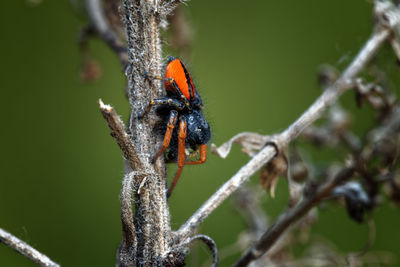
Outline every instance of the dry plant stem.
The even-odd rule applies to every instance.
[[[128,243],[122,244],[119,250],[119,266],[158,266],[162,264],[163,257],[170,248],[170,236],[171,232],[168,203],[166,198],[165,169],[165,164],[161,157],[155,164],[151,164],[150,160],[154,152],[161,144],[161,140],[154,129],[159,118],[154,113],[150,113],[142,119],[137,119],[138,115],[142,113],[152,98],[162,95],[161,81],[153,81],[145,80],[143,74],[147,72],[160,75],[162,63],[161,45],[159,28],[164,22],[170,6],[169,1],[143,0],[122,0],[122,6],[123,20],[126,28],[129,63],[126,70],[129,91],[128,96],[131,108],[128,130],[135,150],[140,160],[140,165],[130,165],[134,175],[133,186],[125,179],[129,179],[131,170],[126,170],[121,197],[121,203],[127,203],[134,198],[135,212],[133,216],[136,233],[136,243],[133,256]]]
[[[324,198],[329,196],[334,187],[342,183],[353,176],[354,172],[354,168],[348,167],[350,168],[345,168],[341,171],[333,178],[327,181],[319,187],[315,193],[301,201],[298,205],[282,214],[270,228],[263,235],[237,262],[234,266],[239,267],[248,265],[252,261],[263,255],[280,237],[284,231],[308,212],[312,208],[320,202]]]
[[[23,241],[14,236],[1,228],[0,229],[0,242],[19,252],[21,254],[35,263],[41,266],[50,266],[54,267],[59,266],[58,264],[54,262],[49,258],[45,255],[41,253]]]
[[[282,133],[276,136],[274,141],[279,149],[283,149],[303,131],[307,127],[321,116],[323,111],[330,105],[335,102],[342,93],[347,89],[351,88],[354,79],[374,55],[383,42],[390,36],[391,31],[387,28],[383,28],[373,33],[373,34],[350,65],[333,85],[327,88],[321,96],[291,125]],[[193,234],[202,221],[229,196],[251,176],[274,157],[277,152],[273,146],[266,146],[244,166],[214,194],[191,216],[187,222],[181,226],[177,233],[178,237],[182,240]]]
[[[116,53],[124,69],[128,63],[128,56],[126,47],[113,30],[110,26],[104,13],[103,5],[101,0],[86,0],[86,9],[88,13],[90,20],[91,24],[100,38]]]
[[[161,145],[161,141],[156,131],[154,131],[158,118],[154,113],[150,113],[144,118],[139,120],[138,115],[142,113],[151,99],[160,96],[162,92],[160,81],[145,80],[143,74],[148,72],[160,75],[162,63],[161,45],[159,28],[166,25],[166,17],[181,1],[155,0],[121,0],[121,7],[122,19],[125,25],[127,45],[126,49],[119,43],[116,35],[111,29],[104,15],[100,0],[86,0],[87,7],[94,27],[102,39],[117,53],[124,68],[128,83],[128,95],[131,111],[127,130],[112,108],[99,101],[101,110],[110,127],[112,135],[116,140],[125,157],[125,175],[123,179],[121,194],[121,214],[123,234],[122,242],[117,252],[117,266],[160,266],[171,247],[170,237],[171,233],[169,211],[166,196],[165,162],[160,158],[155,164],[151,164],[150,160],[155,149]],[[132,210],[132,200],[134,200],[135,214]]]

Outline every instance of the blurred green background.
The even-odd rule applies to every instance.
[[[43,0],[39,6],[21,0],[0,2],[1,52],[1,99],[0,226],[26,241],[64,266],[114,266],[115,254],[121,238],[120,214],[118,197],[123,173],[122,157],[98,109],[97,100],[101,98],[115,107],[126,121],[128,113],[128,105],[123,93],[125,82],[119,63],[111,51],[99,39],[90,42],[92,56],[100,62],[103,74],[97,82],[87,84],[78,79],[82,61],[77,44],[79,29],[85,23],[73,10],[67,1]],[[212,142],[219,145],[237,133],[243,131],[253,131],[266,134],[282,131],[305,110],[320,93],[316,80],[317,68],[325,62],[342,69],[347,65],[371,33],[372,27],[372,1],[359,0],[259,1],[230,1],[192,0],[185,9],[194,29],[195,38],[190,58],[185,59],[206,105],[206,115],[213,129]],[[186,167],[170,201],[173,229],[177,228],[221,185],[249,160],[236,146],[231,154],[225,161],[210,154],[206,165]],[[368,226],[351,221],[342,206],[333,205],[320,213],[319,222],[313,226],[313,234],[325,236],[344,252],[358,252],[368,240]],[[220,249],[234,242],[246,224],[227,200],[203,224],[200,231],[214,238]],[[377,236],[371,250],[395,252],[399,257],[400,219],[398,209],[383,200],[384,204],[374,212]],[[288,199],[286,184],[280,181],[276,199],[265,198],[264,208],[273,220],[285,207]],[[35,266],[31,262],[0,243],[0,266]],[[367,107],[354,112],[354,131],[360,133],[374,122],[373,114]],[[205,248],[194,249],[188,260],[188,266],[197,266],[193,257],[201,257],[203,261],[211,255]],[[333,151],[309,151],[311,158],[328,160]],[[347,93],[342,100],[343,105],[354,109],[353,93]],[[387,66],[389,72],[398,74],[393,55],[387,52],[389,58]],[[221,266],[229,266],[238,255],[221,260]],[[177,167],[169,165],[170,177]],[[252,183],[257,183],[257,177],[252,177]]]

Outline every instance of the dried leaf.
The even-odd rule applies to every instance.
[[[254,154],[264,146],[270,138],[270,136],[257,134],[252,132],[242,132],[232,137],[229,141],[218,147],[214,144],[211,145],[211,151],[215,154],[222,158],[226,158],[230,152],[233,143],[239,144],[243,146],[242,151],[250,156],[254,156]]]
[[[260,176],[260,183],[262,187],[266,190],[269,190],[271,197],[274,198],[275,196],[275,190],[277,185],[278,179],[281,176],[286,176],[287,169],[288,165],[287,159],[283,153],[281,153],[269,162],[261,169]]]

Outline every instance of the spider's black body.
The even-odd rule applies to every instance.
[[[170,195],[182,171],[184,165],[188,164],[192,165],[206,162],[207,147],[206,143],[210,140],[211,134],[209,125],[203,115],[201,110],[203,106],[201,98],[196,91],[191,77],[183,64],[180,60],[171,57],[168,62],[164,78],[162,77],[146,74],[146,77],[163,80],[165,85],[166,92],[166,96],[151,100],[149,105],[146,109],[142,116],[154,105],[158,105],[157,113],[161,118],[160,131],[165,134],[162,148],[158,152],[153,158],[153,162],[168,148],[166,156],[169,162],[178,162],[178,170],[174,180],[167,194]],[[199,159],[192,159],[197,152],[201,153]]]
[[[207,144],[211,137],[211,133],[210,128],[208,123],[204,117],[200,109],[194,107],[191,112],[185,109],[181,111],[178,111],[178,118],[185,117],[187,124],[187,134],[185,140],[185,144],[186,148],[192,151],[197,151],[200,144]],[[179,142],[178,137],[179,129],[175,127],[170,141],[169,150],[166,154],[167,159],[176,163],[178,155],[178,144]],[[161,118],[161,122],[159,130],[161,135],[166,132],[169,116],[170,118],[170,111],[175,109],[169,106],[162,106],[157,109],[157,112]]]

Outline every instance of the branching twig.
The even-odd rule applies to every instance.
[[[41,266],[52,267],[57,267],[60,266],[45,255],[35,249],[23,241],[19,239],[11,234],[0,228],[0,242],[5,244],[18,252],[35,263]]]
[[[275,137],[275,143],[279,149],[283,149],[303,131],[307,127],[320,117],[325,109],[330,105],[336,101],[343,92],[352,87],[355,78],[361,71],[375,54],[384,41],[390,36],[391,32],[390,28],[379,28],[373,34],[352,62],[333,85],[327,88],[321,96],[291,125],[282,133]],[[273,158],[277,151],[273,146],[266,146],[244,166],[229,180],[201,206],[177,232],[178,236],[182,240],[193,234],[202,221],[229,196],[252,175]],[[393,24],[394,25],[400,21],[396,20]]]
[[[110,26],[105,16],[103,6],[101,0],[86,0],[86,9],[88,13],[90,20],[91,25],[95,30],[98,35],[117,55],[120,61],[124,70],[128,63],[128,58],[127,49],[123,42],[117,36]]]

